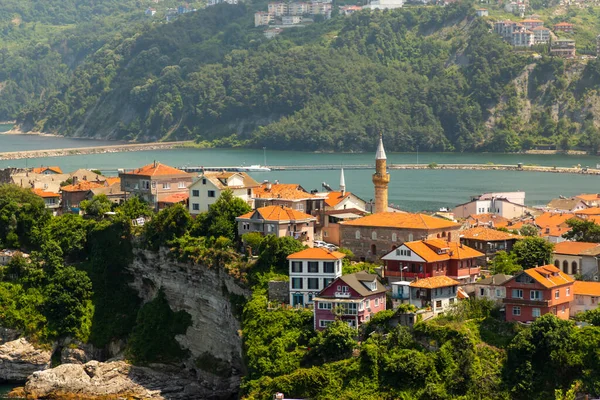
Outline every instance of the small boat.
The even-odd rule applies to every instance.
[[[243,166],[239,167],[239,171],[248,172],[269,172],[272,170],[271,169],[265,166],[257,165],[252,165],[248,166]]]

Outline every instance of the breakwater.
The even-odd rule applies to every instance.
[[[191,143],[192,141],[183,142],[168,142],[146,143],[125,144],[87,147],[58,149],[36,150],[5,152],[0,152],[0,160],[15,160],[32,158],[55,157],[59,157],[76,155],[99,154],[110,153],[131,152],[157,150],[167,150],[182,146],[185,143]]]

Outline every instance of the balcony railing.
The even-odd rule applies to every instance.
[[[504,298],[503,301],[504,304],[518,305],[529,306],[546,307],[550,307],[552,301],[548,300],[532,300],[524,298]]]
[[[480,273],[481,269],[480,267],[474,267],[470,268],[462,268],[457,270],[457,272],[456,276],[460,277],[462,276],[466,276],[475,275]]]
[[[400,277],[409,278],[417,278],[421,279],[430,277],[433,275],[429,273],[425,273],[419,272],[421,273],[402,271],[404,272],[396,271],[392,271],[386,270],[385,272],[386,276]]]
[[[409,293],[398,293],[392,292],[392,299],[399,300],[408,300],[410,297]]]
[[[335,292],[334,295],[335,297],[340,298],[350,298],[350,292]]]

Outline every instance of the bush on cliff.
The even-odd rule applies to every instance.
[[[41,233],[43,228],[50,219],[51,215],[48,209],[46,209],[43,199],[36,195],[31,190],[12,185],[5,184],[0,186],[0,247],[18,248],[22,247],[29,248],[39,246],[41,239]]]

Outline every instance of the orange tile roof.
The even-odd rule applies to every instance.
[[[264,183],[253,190],[253,198],[270,199],[296,200],[309,199],[315,199],[320,197],[307,192],[298,184]],[[268,187],[270,184],[270,190]]]
[[[561,22],[554,25],[555,26],[574,26],[574,24],[569,23],[565,22]]]
[[[112,186],[113,185],[121,182],[121,179],[118,177],[107,177],[106,180],[106,182],[108,186]]]
[[[600,244],[597,243],[581,242],[564,241],[555,244],[554,250],[553,252],[557,254],[574,255],[579,255],[584,251],[599,246]]]
[[[444,261],[449,259],[449,254],[438,254],[430,247],[423,241],[414,241],[412,242],[405,242],[404,245],[422,258],[427,262],[433,262]]]
[[[293,259],[300,259],[323,260],[338,260],[344,258],[346,255],[343,253],[335,251],[331,251],[323,248],[309,248],[292,254],[287,257],[288,260]]]
[[[575,215],[592,215],[597,216],[595,215],[600,215],[600,207],[593,207],[589,208],[581,210],[575,212]]]
[[[569,219],[576,217],[575,214],[569,213],[562,213],[558,212],[552,213],[550,212],[546,212],[541,215],[535,218],[535,224],[543,229],[548,226],[553,227],[559,226]]]
[[[169,203],[174,204],[182,202],[188,199],[189,197],[189,193],[176,193],[163,197],[165,198],[159,198],[159,202],[165,203]]]
[[[497,241],[517,239],[522,239],[522,236],[489,228],[485,227],[474,227],[460,232],[460,237],[467,239],[487,241]]]
[[[453,279],[446,276],[438,276],[422,279],[417,280],[410,283],[411,288],[412,287],[430,289],[434,289],[436,288],[452,286],[461,284],[459,282]]]
[[[592,215],[593,216],[588,216],[585,220],[594,222],[595,223],[600,225],[600,216]]]
[[[588,295],[593,296],[600,297],[600,282],[576,281],[575,281],[573,285],[573,291],[575,295]]]
[[[46,171],[51,171],[57,174],[61,174],[63,173],[60,167],[56,166],[47,166],[43,167],[33,168],[32,171],[34,173],[41,174],[45,172]]]
[[[543,21],[538,19],[525,19],[520,22],[542,22],[543,24]]]
[[[559,226],[557,227],[547,227],[541,230],[539,234],[542,237],[559,237],[572,230],[570,227],[564,226]]]
[[[429,216],[424,214],[420,214],[392,212],[382,212],[373,214],[360,218],[354,220],[341,222],[341,224],[351,226],[380,227],[386,227],[402,229],[420,229],[424,230],[450,228],[458,228],[460,225],[450,221]]]
[[[430,239],[428,240],[405,242],[403,245],[407,247],[416,254],[422,258],[427,262],[436,262],[450,260],[461,260],[473,258],[483,257],[484,254],[474,249],[456,242],[450,242],[440,239]],[[439,250],[443,250],[444,252],[440,254]],[[395,250],[394,250],[387,254],[392,254]]]
[[[470,223],[489,224],[491,221],[495,227],[506,227],[509,223],[509,219],[495,214],[488,213],[484,214],[471,214],[467,219]]]
[[[40,197],[45,198],[51,198],[60,197],[60,195],[58,193],[48,192],[41,189],[31,189],[34,194]]]
[[[588,201],[596,201],[594,200],[600,201],[600,194],[581,194],[574,197],[576,197],[577,198],[587,202]]]
[[[87,191],[94,188],[104,187],[104,183],[85,181],[83,181],[76,184],[68,185],[61,188],[62,192],[72,192]]]
[[[325,203],[327,206],[334,207],[342,201],[347,198],[350,197],[351,193],[346,191],[343,197],[341,191],[333,191],[328,193],[327,197],[325,199]]]
[[[546,288],[551,288],[573,282],[575,280],[569,276],[553,265],[547,265],[543,266],[524,270],[524,272]]]
[[[130,172],[126,172],[126,174],[134,175],[147,176],[155,176],[178,175],[189,175],[183,171],[178,169],[164,164],[158,163],[153,163],[134,170]]]
[[[243,215],[237,218],[242,219],[250,219],[257,212],[262,219],[268,221],[291,221],[312,220],[316,220],[316,218],[310,215],[297,210],[292,209],[287,207],[275,206],[266,206],[255,210]]]

